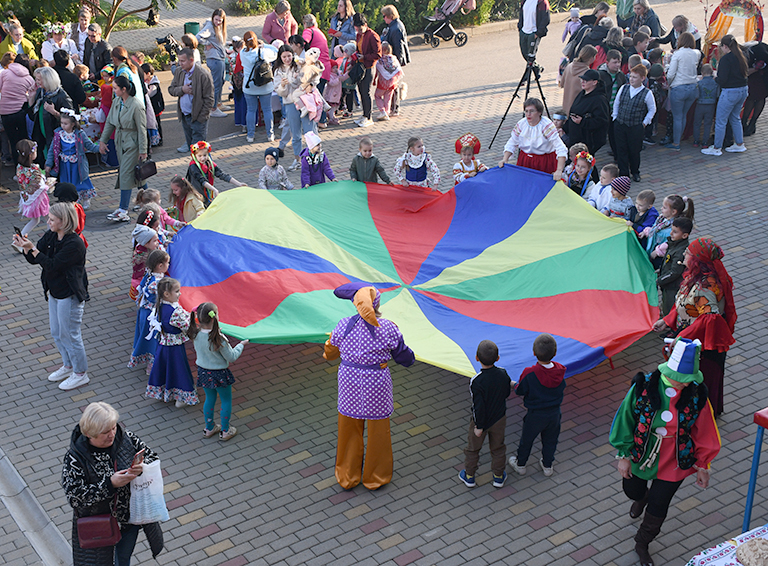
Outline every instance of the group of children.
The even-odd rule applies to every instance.
[[[542,456],[539,460],[539,466],[546,477],[552,476],[554,472],[553,464],[561,426],[561,406],[564,396],[566,367],[553,360],[557,352],[557,342],[550,334],[541,334],[533,342],[533,353],[537,361],[534,365],[524,369],[518,381],[512,381],[506,370],[495,365],[500,358],[497,345],[489,340],[484,340],[478,345],[476,359],[481,365],[481,371],[470,380],[471,412],[467,446],[465,450],[465,467],[459,474],[459,479],[470,489],[477,485],[475,477],[478,466],[479,454],[486,436],[489,440],[493,487],[502,488],[507,478],[505,434],[506,424],[506,401],[512,390],[523,399],[527,412],[524,418],[521,436],[516,455],[509,457],[509,465],[519,476],[527,473],[527,463],[535,439],[540,436],[542,445]]]

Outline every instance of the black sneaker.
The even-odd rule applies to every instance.
[[[651,146],[656,145],[656,142],[650,137],[645,137],[643,140],[643,144]]]
[[[283,158],[285,154],[283,148],[278,147],[278,152],[279,158]]]

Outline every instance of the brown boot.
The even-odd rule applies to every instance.
[[[643,513],[647,504],[647,492],[646,495],[643,499],[639,500],[633,501],[629,512],[629,516],[633,519],[639,518]]]
[[[654,562],[649,553],[648,546],[651,541],[659,534],[664,518],[652,516],[646,511],[644,518],[635,536],[635,551],[639,557],[641,566],[654,566]]]

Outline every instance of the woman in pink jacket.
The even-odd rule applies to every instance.
[[[331,69],[328,42],[327,38],[322,31],[318,28],[315,16],[311,14],[307,14],[303,18],[304,31],[302,32],[302,36],[305,41],[305,52],[314,47],[318,48],[320,52],[319,61],[324,67],[318,87],[319,92],[323,94],[326,85],[330,79]],[[321,129],[327,127],[327,115],[323,112],[318,125]]]
[[[15,166],[18,162],[16,146],[19,141],[27,138],[26,113],[23,107],[28,100],[28,95],[36,90],[35,80],[30,73],[28,67],[15,62],[17,55],[12,52],[6,52],[0,60],[3,69],[0,72],[0,91],[2,95],[0,99],[0,117],[9,140]]]
[[[263,41],[270,44],[277,39],[278,39],[287,45],[289,37],[298,33],[298,24],[290,12],[291,8],[288,0],[280,0],[275,6],[274,11],[266,16],[265,22],[263,27],[262,36]]]

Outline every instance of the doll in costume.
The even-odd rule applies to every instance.
[[[467,179],[475,176],[479,173],[486,171],[487,167],[480,162],[475,156],[479,153],[481,146],[479,139],[471,133],[467,133],[456,140],[455,145],[456,153],[460,154],[461,160],[455,164],[453,170],[454,186]]]
[[[187,172],[186,178],[195,189],[204,196],[203,202],[206,209],[217,195],[218,196],[219,191],[214,188],[214,180],[217,177],[236,186],[246,186],[230,175],[224,173],[221,169],[212,159],[210,155],[211,149],[211,145],[205,141],[200,141],[190,146],[192,160],[191,158]]]
[[[328,361],[341,357],[338,373],[338,441],[335,471],[336,480],[345,489],[350,489],[362,482],[367,489],[374,490],[390,482],[393,474],[393,460],[389,419],[394,409],[392,380],[387,363],[390,359],[408,368],[416,361],[412,350],[405,345],[402,334],[394,323],[382,317],[378,310],[380,299],[380,292],[367,283],[359,282],[341,285],[333,292],[337,297],[352,300],[359,314],[341,319],[325,344],[323,357]],[[368,424],[367,451],[363,445],[363,437],[366,420]]]

